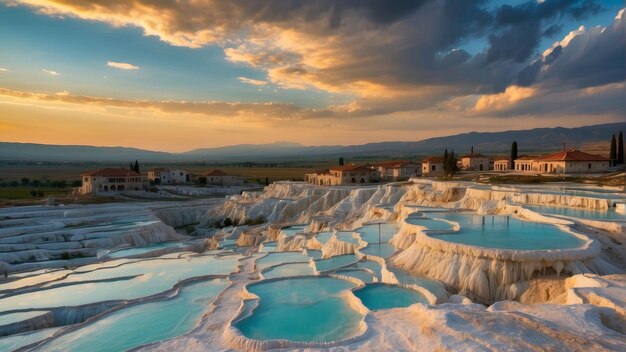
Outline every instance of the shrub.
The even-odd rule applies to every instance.
[[[224,219],[223,223],[224,227],[228,227],[233,225],[233,222],[230,218],[226,217],[228,218]]]

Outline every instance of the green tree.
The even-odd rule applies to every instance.
[[[133,170],[138,173],[140,173],[138,161],[136,159]]]
[[[617,159],[617,150],[615,134],[614,133],[611,140],[610,149],[610,155],[609,157],[611,166],[615,166]]]
[[[620,131],[618,139],[617,154],[617,164],[623,165],[624,163],[624,142],[623,135],[622,131]]]
[[[447,148],[444,153],[443,164],[444,172],[445,176],[451,177],[455,176],[454,175],[458,170],[457,163],[457,159],[454,154],[453,150],[449,155],[447,150]]]
[[[207,177],[203,176],[202,176],[198,178],[198,184],[202,186],[206,186],[207,184]]]
[[[510,163],[509,168],[512,169],[514,168],[514,162],[518,157],[518,146],[516,141],[513,141],[511,147]]]
[[[23,178],[22,177],[21,182],[23,186],[27,186],[29,184],[30,180],[27,178]]]

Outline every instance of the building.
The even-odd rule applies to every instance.
[[[136,190],[141,190],[144,184],[140,174],[131,170],[123,168],[105,168],[81,174],[82,180],[81,193],[84,194],[115,191]]]
[[[202,177],[206,177],[207,185],[224,186],[239,186],[243,185],[245,181],[245,177],[228,174],[221,170],[213,169],[203,173]]]
[[[406,161],[395,161],[387,162],[379,164],[375,167],[378,172],[379,178],[384,181],[393,181],[406,180],[411,177],[420,175],[421,165],[417,164],[419,163],[404,160]]]
[[[179,169],[170,169],[159,168],[148,171],[148,180],[152,181],[156,183],[164,185],[169,184],[182,184],[191,182],[191,174],[187,170]]]
[[[494,159],[493,166],[493,170],[496,171],[506,171],[510,170],[510,168],[511,162],[509,157],[498,157]]]
[[[533,156],[525,155],[518,157],[514,162],[514,169],[515,171],[526,172],[536,172],[538,171],[533,168],[536,166],[536,160],[542,157],[540,156]]]
[[[485,171],[489,170],[490,163],[489,158],[481,154],[477,153],[472,153],[472,154],[461,156],[461,169],[468,171]]]
[[[438,176],[444,174],[443,161],[443,156],[432,156],[434,157],[429,157],[422,160],[422,176]]]
[[[522,157],[515,160],[515,170],[525,172],[554,173],[582,173],[599,172],[608,171],[610,164],[609,159],[599,155],[591,154],[582,151],[571,149],[572,150],[563,151],[539,157]]]
[[[327,170],[323,170],[308,174],[305,175],[305,181],[317,185],[345,185],[361,183],[368,183],[378,181],[378,170],[374,167],[359,165],[345,165],[343,166],[339,166],[333,167]]]

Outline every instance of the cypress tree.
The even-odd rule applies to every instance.
[[[610,151],[610,155],[609,157],[611,166],[615,166],[617,157],[616,155],[617,153],[616,140],[615,135],[614,133],[611,140]]]
[[[134,171],[138,173],[139,173],[139,165],[137,160],[136,159],[134,166]]]
[[[514,168],[514,160],[518,158],[518,146],[516,141],[513,141],[511,147],[510,164],[509,168],[512,169]]]
[[[623,165],[624,163],[624,144],[623,135],[622,131],[620,131],[618,139],[617,154],[617,164],[619,164]]]

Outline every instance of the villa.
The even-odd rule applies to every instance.
[[[378,170],[369,166],[359,165],[345,165],[333,167],[327,170],[323,170],[308,174],[305,175],[305,181],[317,185],[343,185],[361,183],[367,183],[375,181],[378,179]]]
[[[461,169],[468,171],[485,171],[489,170],[490,163],[489,158],[481,154],[477,153],[470,153],[472,154],[462,156],[460,162],[461,160]]]
[[[444,171],[443,164],[443,156],[432,156],[422,160],[422,176],[438,176],[443,175]]]
[[[571,149],[572,150],[563,151],[543,156],[523,156],[515,160],[515,170],[525,172],[552,173],[574,173],[597,172],[602,172],[607,171],[610,165],[609,159],[599,155],[587,153],[579,150]]]
[[[97,193],[102,192],[132,190],[139,190],[143,188],[143,181],[140,174],[131,170],[123,168],[105,168],[81,174],[82,180],[81,194]]]
[[[148,180],[164,185],[169,184],[181,184],[190,183],[192,175],[187,170],[179,169],[172,169],[156,168],[148,171]]]
[[[216,169],[212,169],[204,173],[202,176],[206,177],[207,185],[226,186],[238,186],[243,185],[245,180],[244,177],[229,174],[221,170]]]
[[[496,171],[506,171],[510,170],[511,159],[508,157],[498,157],[494,159],[493,164],[493,170]]]
[[[404,160],[405,161],[394,161],[382,163],[377,165],[376,168],[380,176],[380,179],[384,181],[394,181],[405,180],[413,176],[419,176],[421,167],[418,163]]]

